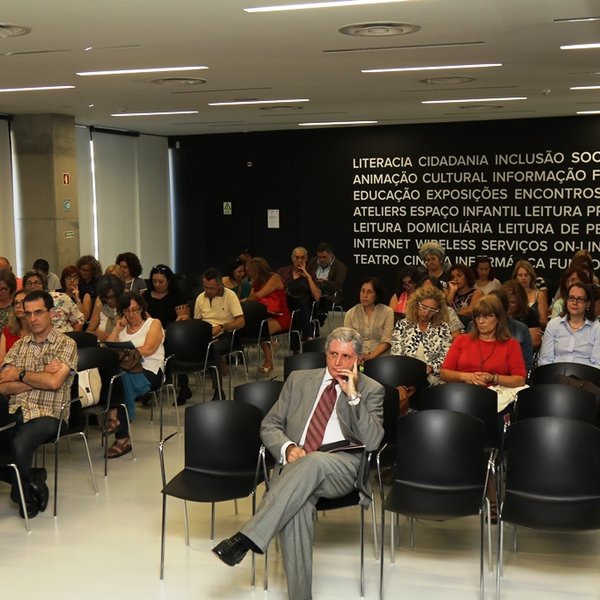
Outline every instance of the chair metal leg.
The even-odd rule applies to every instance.
[[[360,594],[361,598],[364,598],[364,532],[365,510],[362,506],[359,507],[360,513]],[[376,539],[375,542],[376,545]]]
[[[166,525],[166,495],[163,491],[162,508],[162,512],[161,535],[161,546],[160,569],[160,580],[164,580],[164,571],[165,549]]]
[[[98,490],[92,463],[87,437],[84,432],[78,432],[81,437],[82,437],[85,448],[86,454],[88,460],[88,464],[90,469],[90,473],[92,484],[95,494],[98,494]]]
[[[492,529],[491,522],[491,505],[488,498],[486,498],[485,503],[485,507],[487,518],[488,547],[488,555],[489,571],[491,572],[493,571],[492,548],[492,537],[491,533]]]
[[[390,537],[391,535],[390,544],[390,549],[391,555],[390,560],[391,564],[394,564],[395,560],[396,537],[395,528],[398,524],[397,517],[397,513],[391,516],[390,523]]]
[[[17,486],[19,491],[20,502],[23,512],[24,516],[25,526],[27,533],[31,533],[30,521],[27,513],[25,499],[20,474],[18,468],[15,463],[11,463],[5,466],[11,467],[14,471],[17,482]]]
[[[374,496],[371,505],[372,510],[371,515],[372,519],[373,535],[375,558],[377,561],[379,557],[379,550],[377,534],[376,514],[375,499]]]
[[[518,547],[518,538],[517,525],[514,525],[513,536],[513,554],[517,555]]]
[[[54,445],[55,456],[54,459],[54,500],[53,515],[56,519],[57,515],[57,501],[58,479],[58,439]]]
[[[131,422],[128,410],[126,405],[125,404],[121,404],[121,405],[124,409],[126,417],[128,428],[128,434],[132,450],[131,454],[134,461],[136,460],[134,444],[133,436],[132,433]]]
[[[234,511],[235,515],[238,515],[238,506],[237,499],[234,499]]]
[[[500,598],[501,577],[503,576],[503,547],[504,527],[504,523],[499,519],[498,546],[497,555],[496,578],[496,596],[497,600],[501,599]]]
[[[263,589],[264,591],[268,591],[268,548],[267,548],[264,553],[264,566],[263,585]]]
[[[211,503],[211,536],[210,534],[211,543],[214,543],[215,535],[215,502]]]
[[[383,584],[384,562],[385,533],[385,511],[382,501],[381,515],[380,550],[379,577],[379,596],[380,600],[383,600]],[[393,517],[391,520],[391,526],[393,530]]]
[[[484,558],[484,515],[483,510],[480,513],[480,600],[484,600],[484,574],[483,570]],[[489,518],[488,523],[489,525]]]
[[[415,543],[415,519],[411,517],[410,520],[410,547],[414,549]]]
[[[189,523],[187,505],[187,501],[184,500],[184,519],[185,539],[185,543],[188,548],[190,546],[189,527]]]

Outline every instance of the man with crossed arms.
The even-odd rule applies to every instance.
[[[370,503],[370,493],[359,475],[366,452],[376,450],[383,436],[383,405],[384,389],[380,384],[358,372],[357,361],[362,351],[362,339],[354,329],[339,327],[328,336],[326,347],[327,368],[293,372],[286,381],[277,402],[261,423],[261,438],[271,453],[279,462],[273,473],[269,490],[252,518],[238,533],[217,545],[212,551],[226,564],[233,566],[241,561],[249,550],[263,554],[274,535],[279,534],[282,558],[287,579],[288,595],[291,600],[309,600],[312,596],[312,548],[314,529],[315,504],[320,497],[335,498],[359,489],[363,504]],[[344,441],[364,446],[360,449],[331,453],[317,451],[321,445]],[[330,414],[323,421],[322,394],[331,397]],[[314,415],[323,422],[319,432],[319,425],[313,426],[312,419]]]

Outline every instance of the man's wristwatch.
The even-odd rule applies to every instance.
[[[362,397],[360,392],[357,391],[355,394],[349,395],[347,396],[348,400],[348,402],[352,403],[356,403],[361,400]]]
[[[18,378],[21,383],[22,382],[26,374],[26,370],[23,370],[19,373]]]

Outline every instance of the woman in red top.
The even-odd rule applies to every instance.
[[[505,312],[499,299],[488,294],[476,302],[473,308],[473,318],[475,326],[470,332],[458,336],[451,345],[440,372],[441,379],[446,382],[461,382],[487,386],[498,385],[511,388],[523,386],[526,378],[526,370],[518,342],[510,335]]]
[[[29,325],[26,319],[23,305],[23,301],[28,292],[24,290],[19,290],[14,296],[12,303],[14,312],[10,314],[7,325],[2,330],[0,337],[0,365],[6,354],[14,344],[17,341],[22,337],[30,333]]]
[[[272,272],[267,262],[258,256],[246,262],[247,275],[252,279],[252,293],[244,300],[249,301],[255,300],[265,304],[269,312],[278,315],[268,320],[269,333],[272,334],[289,330],[291,318],[287,302],[284,280],[277,274]],[[260,373],[269,374],[273,369],[273,360],[271,344],[265,342],[261,345],[264,355],[264,365],[258,369]]]

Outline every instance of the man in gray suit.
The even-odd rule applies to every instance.
[[[279,533],[282,556],[288,584],[288,595],[291,600],[309,600],[312,596],[312,550],[314,527],[315,505],[320,497],[334,498],[358,489],[364,504],[370,503],[370,493],[362,476],[366,452],[376,450],[383,436],[383,407],[384,389],[380,384],[358,372],[357,361],[362,351],[362,339],[354,329],[339,327],[329,335],[326,344],[327,368],[293,372],[286,381],[278,401],[264,419],[261,428],[262,440],[280,465],[275,468],[267,493],[255,514],[240,532],[218,544],[212,551],[226,564],[233,566],[241,561],[249,550],[263,553],[275,535]],[[314,437],[313,416],[321,414],[321,399],[328,394],[327,388],[335,389],[334,408],[321,427],[318,446],[347,442],[353,449],[332,452],[312,450],[310,440]]]

